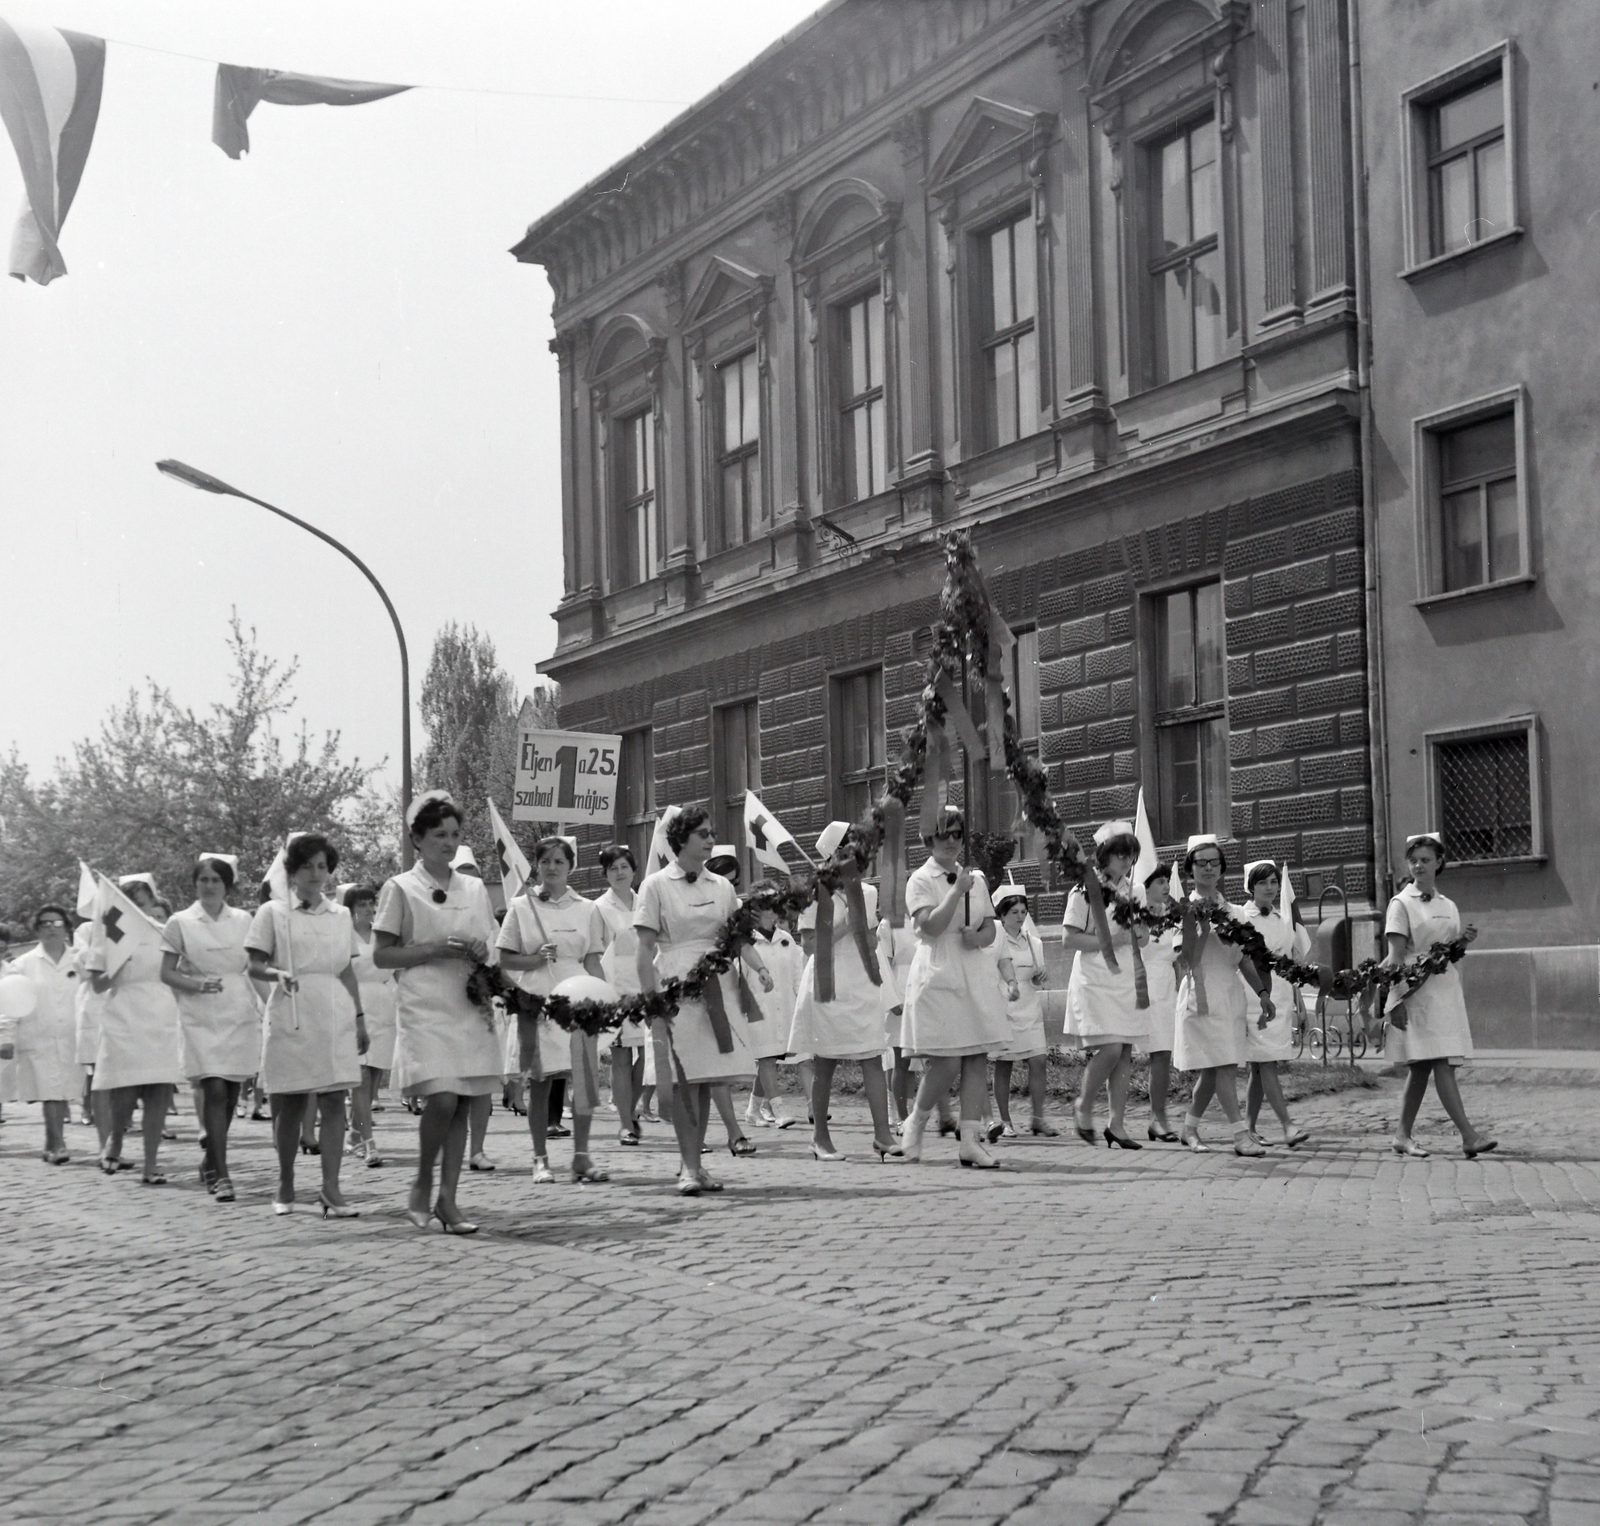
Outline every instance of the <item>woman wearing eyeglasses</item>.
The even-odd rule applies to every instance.
[[[903,1027],[904,1047],[925,1061],[925,1069],[902,1135],[904,1158],[920,1161],[926,1128],[939,1101],[960,1078],[960,1163],[968,1168],[998,1169],[1001,1163],[985,1149],[983,1117],[988,1087],[988,1054],[1005,1050],[1012,1037],[996,979],[994,907],[984,878],[958,862],[966,834],[964,816],[957,806],[941,806],[931,834],[923,838],[932,856],[907,878],[906,911],[916,929],[918,942],[907,977]]]
[[[76,1063],[76,999],[80,978],[70,944],[70,920],[65,908],[51,903],[36,910],[31,926],[39,942],[10,965],[10,972],[30,978],[38,994],[34,1012],[17,1024],[13,1084],[17,1100],[41,1103],[45,1134],[42,1159],[52,1166],[70,1161],[65,1141],[65,1126],[81,1085],[81,1072]]]
[[[1207,1150],[1199,1135],[1200,1122],[1214,1095],[1233,1129],[1235,1154],[1255,1157],[1265,1153],[1240,1115],[1236,1091],[1236,1071],[1247,1055],[1247,989],[1256,994],[1260,1009],[1258,1027],[1267,1027],[1275,1013],[1270,993],[1245,951],[1218,938],[1201,911],[1218,908],[1235,921],[1244,921],[1243,909],[1229,905],[1220,891],[1227,861],[1214,834],[1190,836],[1183,861],[1185,873],[1194,879],[1183,928],[1182,958],[1186,967],[1178,990],[1174,1058],[1180,1070],[1199,1073],[1182,1131],[1182,1141],[1197,1153]]]

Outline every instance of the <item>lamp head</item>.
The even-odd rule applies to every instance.
[[[157,471],[197,489],[220,495],[237,495],[237,490],[220,480],[185,463],[170,458],[156,462]]]

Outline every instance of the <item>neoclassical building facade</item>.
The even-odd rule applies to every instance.
[[[942,573],[938,534],[970,526],[994,593],[1018,638],[1009,682],[1022,736],[1047,765],[1056,798],[1079,830],[1132,811],[1141,785],[1162,844],[1211,830],[1227,839],[1234,876],[1246,857],[1288,861],[1301,897],[1335,889],[1369,912],[1389,849],[1374,811],[1368,610],[1373,582],[1361,473],[1347,17],[1340,0],[837,0],[603,176],[533,223],[514,253],[545,268],[554,291],[562,407],[564,593],[548,673],[561,683],[565,724],[624,733],[623,832],[642,842],[660,805],[708,800],[729,840],[742,841],[737,805],[751,786],[804,842],[832,817],[857,814],[881,780],[912,714]],[[979,824],[1006,831],[1016,812],[1007,789],[974,772],[964,795]],[[1018,872],[1037,878],[1037,855],[1022,833]],[[1060,920],[1047,888],[1037,917]]]

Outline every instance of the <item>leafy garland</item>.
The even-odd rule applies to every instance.
[[[901,761],[853,834],[853,852],[863,869],[890,831],[899,830],[928,765],[930,731],[943,731],[949,710],[940,683],[959,691],[965,679],[988,680],[995,612],[968,532],[955,529],[942,537],[946,574],[915,723],[902,734]],[[814,902],[819,886],[831,891],[836,883],[837,865],[792,874],[787,884],[765,883],[750,890],[719,933],[714,947],[684,976],[664,979],[654,992],[625,996],[611,1004],[526,992],[497,967],[478,963],[467,978],[468,999],[486,1012],[496,998],[517,1018],[546,1017],[563,1029],[597,1036],[627,1023],[671,1019],[682,1001],[699,1001],[707,983],[730,971],[757,931],[761,914],[771,909],[783,920]],[[1221,905],[1204,912],[1219,940],[1242,949],[1261,968],[1270,969],[1295,985],[1311,987],[1334,999],[1385,997],[1392,986],[1406,984],[1406,995],[1462,957],[1477,929],[1405,962],[1398,970],[1368,958],[1351,970],[1337,970],[1270,953],[1260,931],[1231,917]],[[1004,708],[1001,723],[1006,770],[1020,797],[1020,815],[1042,838],[1046,855],[1069,885],[1081,883],[1089,864],[1050,796],[1046,771],[1022,746],[1008,696],[991,683]],[[1137,921],[1156,934],[1182,924],[1180,905],[1159,914],[1120,894],[1106,901],[1111,918],[1125,928]],[[969,854],[994,884],[1011,853],[1010,839],[973,832],[968,843]]]

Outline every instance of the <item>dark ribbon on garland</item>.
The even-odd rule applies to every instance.
[[[1196,903],[1191,900],[1185,902],[1182,914],[1183,939],[1182,955],[1189,968],[1197,1015],[1207,1015],[1208,1007],[1201,962],[1209,929],[1209,922],[1197,916]]]
[[[1130,945],[1132,954],[1136,995],[1136,1009],[1149,1009],[1150,1003],[1147,973],[1136,936],[1130,936]]]
[[[1108,969],[1116,971],[1121,969],[1112,946],[1112,935],[1107,915],[1103,888],[1097,870],[1091,867],[1084,873],[1083,888],[1101,955]]]
[[[720,1053],[727,1054],[734,1052],[735,1047],[733,1035],[726,1010],[720,978],[713,974],[702,983],[701,999],[705,1007]]]
[[[892,928],[903,927],[906,915],[905,894],[907,874],[905,844],[905,805],[892,795],[887,795],[882,804],[883,826],[880,866],[880,908],[887,917]]]
[[[819,883],[817,887],[815,936],[813,958],[814,995],[817,1001],[832,1003],[836,998],[836,987],[833,942],[834,909],[832,893]]]

